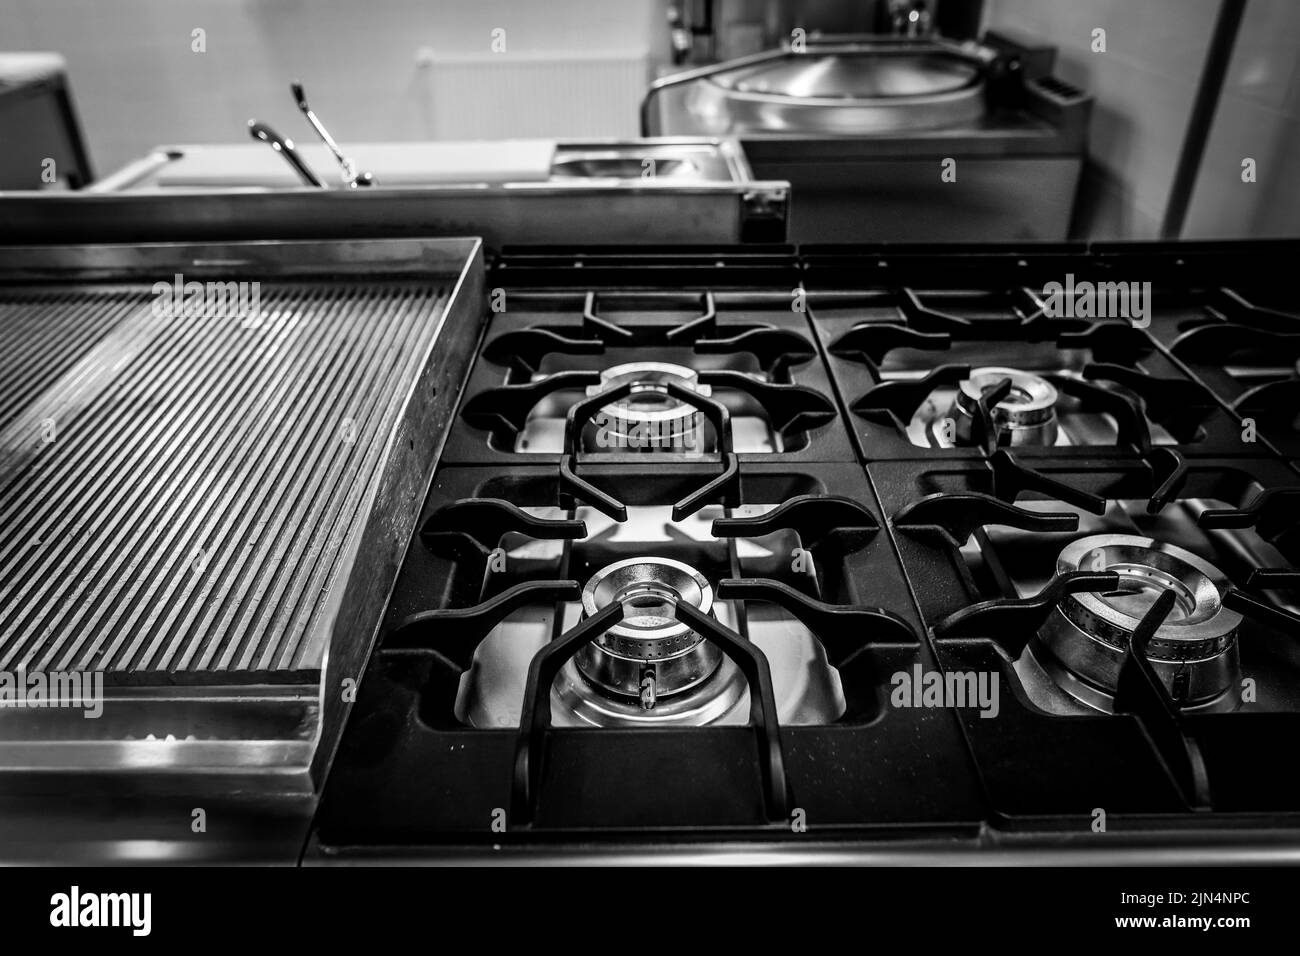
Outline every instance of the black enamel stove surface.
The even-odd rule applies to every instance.
[[[1099,807],[1108,812],[1111,828],[1230,826],[1300,813],[1300,788],[1294,775],[1280,771],[1275,748],[1300,728],[1300,617],[1297,613],[1295,564],[1300,558],[1295,475],[1275,459],[1208,459],[1192,461],[1178,496],[1153,511],[1149,478],[1142,466],[1116,460],[1053,469],[1050,477],[1070,483],[1076,504],[1034,493],[1012,500],[994,495],[995,477],[987,462],[883,463],[871,469],[910,578],[927,582],[916,592],[942,666],[955,672],[998,670],[1006,691],[998,720],[982,721],[966,713],[964,723],[995,818],[1007,829],[1075,826]],[[1059,573],[1053,559],[1071,541],[1099,534],[1144,536],[1182,547],[1221,568],[1234,586],[1225,603],[1244,618],[1237,632],[1242,678],[1254,682],[1253,701],[1234,700],[1219,712],[1184,713],[1171,694],[1126,658],[1111,714],[1079,709],[1066,694],[1044,693],[1017,667],[1063,593],[1106,592],[1116,587],[1087,570]]]
[[[313,842],[322,854],[436,852],[441,848],[738,841],[779,846],[909,840],[942,847],[1030,839],[1060,848],[1094,836],[1100,809],[1110,838],[1181,840],[1300,827],[1300,784],[1283,768],[1285,743],[1300,730],[1300,473],[1288,423],[1289,384],[1196,359],[1231,350],[1243,369],[1258,355],[1251,332],[1195,345],[1197,329],[1263,326],[1273,353],[1285,352],[1293,315],[1274,270],[1297,246],[1043,247],[1027,250],[834,248],[632,253],[518,250],[498,261],[491,284],[506,290],[486,330],[326,787]],[[702,684],[644,707],[587,681],[578,660],[637,607],[635,600],[584,609],[584,586],[634,558],[686,566],[712,590],[707,614],[683,598],[655,612],[721,651],[722,664]],[[1044,649],[1075,598],[1133,613],[1111,685],[1082,683]],[[1046,439],[1013,440],[999,415],[1021,380],[982,379],[955,441],[934,438],[974,368],[1021,369],[1055,389],[1057,419]],[[1153,281],[1152,324],[1044,315],[1042,287],[1066,276]],[[1182,664],[1159,664],[1170,622],[1214,612],[1224,692],[1200,699]],[[1168,578],[1102,564],[1095,549],[1070,571],[1056,564],[1075,541],[1155,541],[1180,556]],[[593,428],[599,415],[640,402],[672,412],[665,446],[610,443]],[[902,675],[996,680],[997,704],[911,698],[899,705]],[[717,719],[674,719],[698,693]],[[646,362],[692,372],[646,382]],[[1259,441],[1242,439],[1257,404]],[[602,371],[632,365],[643,371],[602,380]]]
[[[461,411],[443,454],[443,461],[483,464],[555,463],[561,459],[566,414],[592,387],[600,387],[602,370],[643,363],[659,363],[692,369],[717,403],[728,409],[734,451],[743,460],[850,461],[857,460],[840,419],[827,372],[803,316],[792,310],[790,291],[673,293],[551,292],[508,290],[490,319],[480,358],[471,374]],[[599,444],[581,435],[584,454],[606,457],[646,450]],[[661,435],[650,431],[643,446]]]
[[[918,458],[979,458],[1002,446],[1022,458],[1091,459],[1100,453],[1135,455],[1166,475],[1185,454],[1243,454],[1239,427],[1204,385],[1190,377],[1141,330],[1122,318],[1052,318],[1046,313],[1044,297],[1028,286],[982,291],[904,288],[866,293],[815,291],[809,294],[810,313],[850,412],[856,442],[866,461]],[[1012,393],[1023,391],[1022,381],[1049,394],[1051,433],[1026,427],[1023,441],[995,425],[1000,398],[993,394],[999,381]],[[984,405],[971,401],[964,412],[953,404],[961,384],[982,372]],[[945,439],[940,425],[953,418],[960,423]],[[990,424],[981,420],[982,409],[996,412]],[[1023,394],[1020,408],[1041,395]]]
[[[1217,287],[1169,297],[1157,310],[1152,331],[1173,356],[1226,401],[1237,416],[1253,423],[1256,435],[1292,460],[1300,459],[1300,303],[1291,302],[1291,311],[1262,304],[1270,299],[1268,292],[1245,294],[1230,287]]]
[[[1190,375],[1205,385],[1238,421],[1250,422],[1249,435],[1292,462],[1300,460],[1300,301],[1295,288],[1295,268],[1300,248],[1292,241],[1254,243],[1124,244],[1097,247],[1093,256],[1098,274],[1137,273],[1155,284],[1153,317],[1149,332],[1165,352]]]
[[[812,322],[825,346],[874,487],[885,509],[935,651],[947,673],[999,671],[1006,692],[997,721],[961,713],[995,826],[1006,832],[1084,831],[1104,810],[1110,832],[1226,830],[1254,826],[1296,827],[1300,789],[1276,758],[1278,742],[1300,729],[1300,534],[1300,488],[1293,465],[1300,414],[1291,341],[1300,330],[1300,304],[1285,277],[1300,248],[1294,242],[1244,245],[1062,247],[1020,251],[829,248],[803,251]],[[1059,567],[1071,544],[1118,539],[1160,541],[1222,572],[1220,616],[1241,615],[1234,639],[1241,663],[1224,678],[1229,690],[1210,704],[1184,699],[1189,663],[1164,684],[1138,647],[1155,648],[1164,621],[1187,616],[1192,596],[1156,586],[1137,604],[1135,628],[1115,681],[1102,696],[1058,664],[1045,642],[1063,626],[1055,611],[1089,597],[1122,605],[1132,584],[1110,566]],[[1060,431],[1089,434],[1088,441],[1016,445],[976,408],[973,438],[941,448],[911,425],[932,391],[978,365],[1024,369],[1050,379],[1059,390]],[[1149,326],[1111,317],[1056,319],[1043,315],[1046,285],[1075,282],[1150,282]],[[865,292],[857,286],[864,274],[891,277],[888,287]]]
[[[512,607],[535,607],[550,638],[562,616],[553,609],[575,600],[574,587],[609,560],[646,553],[559,516],[543,526],[498,501],[526,509],[551,507],[560,495],[555,466],[531,465],[509,471],[451,466],[439,472],[426,508],[425,532],[411,554],[330,783],[320,834],[325,843],[484,841],[595,830],[613,835],[650,829],[760,832],[776,838],[791,836],[790,814],[798,807],[828,830],[872,824],[970,827],[982,812],[954,715],[941,711],[887,709],[888,675],[919,663],[933,667],[891,545],[857,465],[846,463],[799,467],[743,463],[736,504],[772,505],[767,522],[739,523],[736,509],[716,509],[712,540],[704,545],[667,535],[654,554],[687,562],[712,578],[720,599],[750,605],[755,613],[774,606],[822,639],[842,682],[845,711],[832,725],[778,726],[768,719],[771,693],[764,660],[748,683],[760,687],[760,711],[750,713],[750,726],[643,728],[468,728],[456,716],[457,688],[478,644]],[[511,562],[503,574],[486,573],[486,545],[495,545],[504,527],[518,540],[564,537],[555,557]],[[736,543],[792,534],[811,553],[817,576],[792,571],[786,553],[769,560],[745,558]],[[642,502],[669,502],[699,478],[665,468],[646,471],[627,503],[634,517]],[[622,488],[615,465],[590,474],[597,487]],[[539,695],[531,678],[521,700],[530,727]],[[496,808],[507,810],[512,829],[500,835],[489,828]],[[900,778],[915,788],[913,800],[895,799]],[[887,778],[876,771],[882,759],[892,768]],[[579,507],[588,525],[596,514]]]

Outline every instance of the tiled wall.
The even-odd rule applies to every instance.
[[[986,27],[1022,33],[1059,46],[1058,75],[1092,92],[1096,98],[1090,145],[1091,163],[1076,217],[1075,232],[1088,238],[1151,238],[1158,237],[1191,109],[1220,4],[1219,0],[987,0]],[[1184,230],[1185,237],[1243,237],[1267,235],[1300,235],[1300,192],[1290,177],[1300,158],[1300,4],[1293,0],[1250,0]],[[1241,183],[1241,158],[1257,159],[1258,183]],[[1106,53],[1092,52],[1093,29],[1106,30]]]
[[[1152,238],[1158,235],[1197,84],[1219,5],[1218,0],[987,0],[986,26],[1016,32],[1059,46],[1057,74],[1096,96],[1090,141],[1091,165],[1076,218],[1075,230],[1086,237]],[[1092,52],[1093,29],[1105,29],[1106,53]]]
[[[556,89],[534,76],[510,95],[485,102],[468,89],[463,100],[433,86],[441,61],[491,53],[492,30],[505,28],[506,54],[551,59],[647,61],[668,43],[661,0],[227,0],[0,0],[0,49],[52,50],[64,54],[97,171],[102,176],[162,142],[243,142],[248,118],[256,116],[295,138],[311,139],[310,131],[294,107],[287,84],[300,77],[315,108],[340,141],[433,139],[467,127],[455,110],[495,110],[500,123],[475,123],[473,129],[516,127],[507,112],[521,117],[550,115],[557,102],[574,105],[550,135],[636,135],[642,83],[592,90],[590,98],[577,102],[560,71]],[[191,30],[206,29],[206,53],[191,52]]]
[[[1184,234],[1189,237],[1300,236],[1300,61],[1300,3],[1295,0],[1250,0],[1191,204]],[[1256,160],[1257,182],[1242,182],[1242,159]]]

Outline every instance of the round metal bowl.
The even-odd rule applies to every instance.
[[[696,85],[687,108],[722,132],[761,131],[857,135],[964,126],[977,122],[985,115],[983,70],[975,63],[937,51],[877,51],[789,54],[781,58],[716,74]]]
[[[552,178],[567,179],[593,178],[600,179],[634,180],[639,181],[647,178],[647,165],[640,156],[623,156],[619,157],[583,157],[557,160],[551,169]],[[652,175],[653,179],[702,180],[706,178],[695,163],[687,159],[660,158],[653,160]]]

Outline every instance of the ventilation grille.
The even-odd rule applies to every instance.
[[[1034,82],[1038,87],[1058,100],[1071,101],[1083,98],[1085,95],[1082,90],[1054,76],[1038,77]]]

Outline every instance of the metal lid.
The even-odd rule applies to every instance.
[[[876,52],[871,55],[801,54],[716,77],[718,84],[738,92],[802,99],[832,98],[846,100],[870,100],[933,96],[957,92],[977,82],[981,73],[976,65],[938,53],[892,53]]]
[[[868,48],[816,53],[789,53],[781,57],[716,73],[691,86],[686,101],[687,110],[708,132],[736,134],[759,132],[860,136],[939,128],[967,128],[986,116],[982,65],[939,51],[892,51]]]

